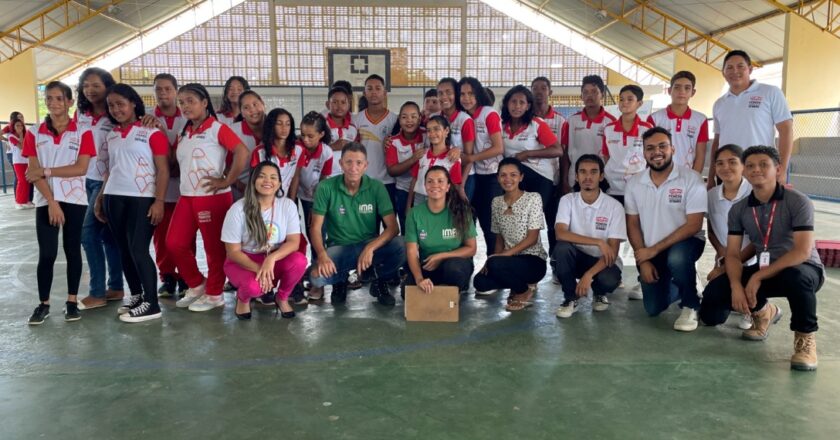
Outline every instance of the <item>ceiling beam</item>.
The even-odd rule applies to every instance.
[[[840,0],[820,0],[809,2],[802,1],[788,5],[782,3],[776,0],[764,0],[769,4],[773,6],[784,13],[791,13],[801,17],[820,29],[827,32],[835,37],[840,38]],[[824,16],[824,20],[817,16],[818,11]]]
[[[130,24],[115,17],[111,15],[111,8],[109,8],[107,13],[100,13],[100,17],[109,21],[127,28],[135,32],[140,32],[141,28]],[[72,1],[72,3],[82,6],[78,1]]]

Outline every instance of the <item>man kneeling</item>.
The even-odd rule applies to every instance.
[[[787,297],[791,310],[791,330],[795,332],[794,353],[791,359],[791,368],[799,370],[816,370],[817,358],[815,333],[818,329],[816,310],[816,293],[824,282],[823,266],[816,250],[813,238],[814,222],[814,208],[807,196],[793,189],[786,189],[777,182],[777,175],[781,173],[779,153],[774,147],[756,146],[747,149],[743,154],[746,177],[753,189],[749,196],[733,205],[729,213],[727,247],[725,259],[726,275],[716,278],[705,288],[699,316],[706,325],[718,325],[726,321],[730,310],[753,314],[753,327],[743,332],[742,338],[759,342],[767,338],[770,325],[779,321],[783,310],[766,300],[771,297]],[[742,267],[740,255],[744,233],[748,236],[758,255],[758,264]]]
[[[322,298],[323,292],[322,287],[329,284],[333,286],[331,301],[334,305],[344,303],[346,299],[348,274],[354,269],[360,277],[364,271],[371,270],[370,294],[384,305],[394,305],[395,301],[385,280],[394,279],[405,262],[405,246],[402,238],[398,236],[398,228],[393,207],[386,189],[382,183],[365,175],[368,164],[366,149],[360,143],[350,142],[342,150],[340,164],[343,174],[323,181],[317,187],[312,210],[310,237],[317,256],[317,265],[312,268],[310,301],[316,301]],[[327,247],[323,243],[322,227],[326,227]],[[384,223],[385,229],[379,234],[379,217]]]

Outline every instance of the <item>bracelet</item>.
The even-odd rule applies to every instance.
[[[52,170],[49,168],[44,168],[43,170],[45,178],[46,177],[50,177],[52,173]]]

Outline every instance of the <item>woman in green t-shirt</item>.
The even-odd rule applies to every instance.
[[[443,166],[431,166],[424,176],[424,186],[428,196],[427,203],[412,208],[406,221],[406,248],[409,273],[402,289],[404,298],[405,285],[416,285],[429,294],[436,284],[456,286],[463,292],[469,289],[469,281],[474,269],[473,258],[476,252],[476,231],[472,216],[470,205],[459,196],[456,186],[452,182],[448,171]]]

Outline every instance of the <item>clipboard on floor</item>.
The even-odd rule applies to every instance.
[[[424,293],[421,289],[416,286],[406,286],[405,291],[405,316],[407,321],[428,322],[458,322],[459,318],[459,300],[460,300],[458,288],[454,286],[435,286],[432,292],[429,294]]]

